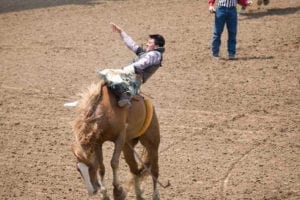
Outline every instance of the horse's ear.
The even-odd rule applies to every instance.
[[[72,144],[72,146],[71,146],[73,154],[78,158],[76,159],[83,160],[81,161],[86,160],[86,157],[84,152],[81,146],[77,144]]]

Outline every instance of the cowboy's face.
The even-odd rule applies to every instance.
[[[159,46],[155,45],[155,40],[151,38],[149,38],[147,43],[146,46],[146,50],[147,52],[153,50]]]

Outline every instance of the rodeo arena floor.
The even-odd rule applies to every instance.
[[[225,27],[222,37],[221,60],[214,60],[211,56],[211,44],[214,15],[209,13],[207,0],[4,0],[0,0],[0,177],[0,200],[56,200],[101,199],[101,193],[89,197],[81,176],[76,169],[76,160],[71,150],[75,138],[71,124],[76,116],[75,108],[63,107],[64,103],[77,100],[80,94],[93,82],[97,82],[96,70],[109,68],[119,69],[131,62],[135,55],[128,50],[117,33],[111,31],[110,21],[122,27],[138,44],[143,44],[151,33],[161,33],[166,39],[166,48],[162,67],[141,87],[141,93],[153,102],[159,120],[161,136],[159,151],[159,181],[163,184],[171,183],[167,188],[159,187],[161,200],[236,200],[240,199],[259,200],[300,200],[300,0],[271,0],[269,4],[258,6],[256,1],[238,16],[237,60],[227,60],[227,32]],[[114,145],[108,141],[103,147],[106,170],[105,182],[111,199],[113,189],[110,162]],[[132,176],[121,154],[120,163],[120,181],[125,188]],[[145,199],[152,199],[152,180],[149,175],[142,183]],[[134,188],[127,191],[127,199],[135,199]]]

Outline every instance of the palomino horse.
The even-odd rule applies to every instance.
[[[114,151],[111,161],[111,165],[113,172],[113,193],[114,199],[125,199],[126,195],[120,184],[118,173],[119,167],[119,160],[122,150],[133,177],[136,196],[137,199],[143,199],[140,185],[141,177],[146,168],[150,171],[153,179],[153,199],[157,200],[160,198],[157,186],[159,173],[158,170],[158,149],[160,141],[159,123],[156,115],[151,103],[144,101],[142,97],[132,100],[132,105],[129,109],[118,107],[115,96],[106,85],[102,79],[98,84],[93,84],[82,97],[77,107],[77,118],[75,119],[73,127],[76,138],[76,142],[72,145],[72,150],[77,159],[77,168],[84,180],[87,190],[90,195],[95,194],[100,189],[104,199],[109,199],[104,184],[105,167],[103,163],[103,157],[102,146],[104,142],[109,141],[114,142]],[[145,147],[147,154],[144,164],[144,169],[139,169],[134,154],[134,146],[139,142]],[[98,182],[98,173],[100,176],[100,182]]]

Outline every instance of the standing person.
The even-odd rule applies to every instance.
[[[165,44],[165,40],[163,36],[156,34],[149,35],[149,38],[146,44],[146,48],[144,49],[135,43],[129,35],[119,27],[113,23],[111,24],[113,31],[119,33],[122,39],[130,50],[134,52],[137,56],[132,63],[127,66],[123,68],[123,71],[128,74],[135,74],[138,80],[137,79],[138,84],[135,85],[134,91],[138,91],[141,84],[146,82],[156,71],[161,65],[163,58],[163,54],[165,50],[164,46]],[[121,107],[128,107],[131,105],[130,100],[133,94],[127,91],[123,91],[117,104]]]
[[[252,4],[252,2],[245,0],[218,0],[217,9],[215,10],[214,6],[215,0],[209,0],[209,10],[211,13],[215,13],[215,19],[213,36],[212,43],[212,57],[218,60],[219,58],[219,51],[221,43],[221,35],[224,29],[225,23],[228,31],[228,36],[227,47],[229,59],[231,60],[235,59],[236,51],[236,40],[238,20],[237,17],[237,11],[236,7],[238,3],[242,6],[248,6]]]

